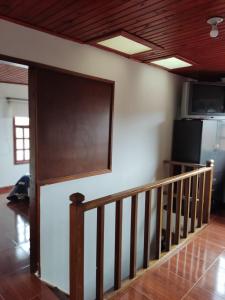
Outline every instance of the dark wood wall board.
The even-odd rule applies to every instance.
[[[88,78],[70,74],[59,71],[48,70],[39,68],[37,71],[37,127],[38,149],[38,180],[39,184],[46,184],[88,176],[95,175],[111,171],[112,125],[113,105],[114,83],[88,77]]]

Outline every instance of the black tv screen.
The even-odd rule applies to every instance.
[[[189,114],[202,115],[217,115],[224,114],[225,112],[225,86],[221,85],[209,84],[194,83],[196,84],[191,84],[189,97]]]

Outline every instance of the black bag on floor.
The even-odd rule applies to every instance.
[[[15,201],[23,199],[29,199],[28,193],[28,189],[30,185],[30,176],[28,175],[23,175],[18,181],[12,190],[7,197],[7,199],[11,201]]]

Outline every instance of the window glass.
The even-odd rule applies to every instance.
[[[16,138],[23,138],[23,129],[18,127],[16,129]]]
[[[29,126],[29,117],[15,117],[15,125],[22,126]]]
[[[25,160],[30,160],[30,150],[25,150]]]
[[[24,148],[23,142],[23,139],[17,139],[16,142],[16,149],[19,149],[17,150],[22,149]]]
[[[30,137],[30,133],[29,130],[30,132],[29,128],[24,128],[24,138],[29,138]]]
[[[23,152],[25,151],[21,150],[17,150],[16,153],[16,157],[17,161],[23,161],[24,157],[23,156]]]
[[[29,139],[25,139],[24,142],[24,147],[25,149],[29,149],[30,147],[30,143]]]

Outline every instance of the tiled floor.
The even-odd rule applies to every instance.
[[[55,300],[59,298],[54,295],[52,291],[35,276],[30,274],[29,269],[29,233],[28,210],[28,204],[22,202],[14,204],[10,204],[5,198],[5,195],[0,195],[0,229],[1,227],[0,236],[0,300]]]
[[[225,217],[213,217],[209,226],[204,229],[191,241],[186,245],[175,255],[159,266],[146,272],[144,275],[135,281],[125,290],[116,295],[112,300],[200,300],[225,300]]]

